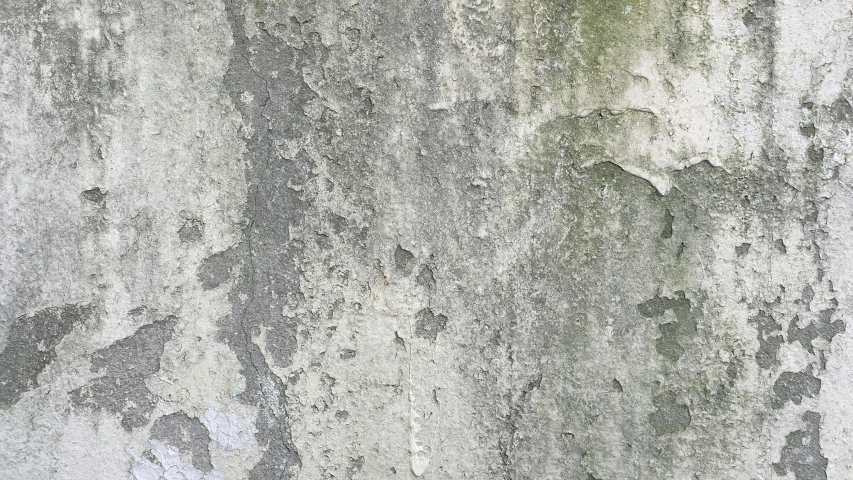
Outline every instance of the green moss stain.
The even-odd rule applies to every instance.
[[[637,56],[644,51],[658,51],[662,47],[659,31],[667,21],[667,2],[663,0],[587,0],[572,2],[550,0],[543,2],[532,2],[525,6],[529,24],[527,31],[528,43],[534,48],[528,55],[529,67],[536,71],[536,79],[530,90],[532,96],[533,87],[538,87],[538,102],[563,103],[567,105],[598,99],[603,107],[609,98],[621,96],[632,83],[639,80],[631,75],[631,70]]]
[[[266,15],[268,5],[267,4],[264,0],[256,0],[254,4],[255,9],[256,13],[259,17],[262,17]]]

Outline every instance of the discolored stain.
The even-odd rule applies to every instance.
[[[6,345],[0,356],[0,408],[9,408],[20,400],[22,394],[38,386],[37,376],[52,362],[57,358],[56,347],[72,330],[74,326],[83,322],[94,314],[94,309],[89,305],[78,305],[70,304],[60,307],[53,307],[41,310],[30,316],[20,316],[11,323],[6,339]]]
[[[146,378],[160,370],[160,360],[164,351],[165,343],[171,339],[177,319],[172,316],[141,327],[132,335],[117,341],[108,347],[97,351],[91,357],[91,371],[103,374],[86,385],[71,392],[72,402],[76,405],[97,410],[104,410],[121,416],[121,425],[128,431],[146,425],[156,403],[145,384]]]

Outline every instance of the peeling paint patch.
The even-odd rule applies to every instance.
[[[748,323],[758,330],[758,335],[759,349],[756,355],[756,360],[759,366],[764,369],[768,369],[774,365],[778,365],[778,360],[777,356],[782,343],[783,343],[782,328],[771,315],[763,311],[759,311],[757,315],[749,319]]]
[[[199,241],[204,237],[205,224],[202,220],[195,218],[189,218],[178,231],[180,241],[183,243],[194,243]]]
[[[814,398],[821,390],[821,380],[813,376],[810,371],[805,370],[800,372],[782,372],[773,387],[774,396],[771,403],[774,409],[781,409],[789,400],[798,406],[804,397]]]
[[[803,414],[802,418],[806,428],[792,432],[786,436],[786,444],[782,450],[779,462],[772,464],[777,475],[787,475],[793,472],[795,480],[827,480],[826,470],[828,465],[828,459],[822,456],[820,442],[820,427],[821,415],[815,412],[809,411]]]
[[[656,341],[656,351],[669,360],[677,361],[685,350],[679,341],[694,335],[696,331],[696,322],[691,317],[691,303],[683,291],[677,291],[674,298],[657,296],[636,306],[638,311],[644,318],[654,318],[662,316],[666,311],[672,311],[676,318],[676,322],[662,324],[658,326],[661,335]]]
[[[435,315],[430,308],[424,308],[416,314],[415,331],[415,335],[421,338],[424,338],[434,342],[437,338],[438,333],[444,330],[447,324],[447,317],[441,314]]]
[[[55,349],[65,336],[69,334],[75,326],[93,315],[94,309],[88,305],[66,305],[61,307],[54,307],[41,310],[30,316],[20,316],[12,322],[6,341],[6,346],[0,354],[0,408],[8,408],[18,402],[24,393],[38,386],[37,377],[57,356]]]
[[[657,410],[649,415],[649,421],[658,436],[678,433],[683,431],[691,424],[691,416],[688,406],[676,403],[676,396],[674,392],[668,392],[663,394],[655,396],[652,401]]]
[[[165,343],[171,339],[176,323],[176,317],[167,318],[141,327],[132,335],[94,353],[92,357],[92,372],[103,372],[102,376],[97,378],[88,384],[71,392],[72,402],[77,405],[98,410],[102,409],[122,417],[121,424],[128,431],[146,424],[156,403],[145,384],[146,377],[155,373],[160,369],[160,360],[164,350]]]
[[[182,413],[175,413],[158,418],[154,423],[151,430],[151,438],[158,440],[177,449],[183,458],[187,458],[187,463],[204,472],[209,472],[213,469],[209,449],[210,436],[208,430],[200,420],[188,416]]]
[[[234,246],[223,251],[212,255],[206,258],[198,268],[197,276],[204,290],[209,290],[220,286],[231,278],[231,270],[238,262],[239,254]]]

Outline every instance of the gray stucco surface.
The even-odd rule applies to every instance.
[[[853,4],[843,0],[458,0],[417,2],[281,0],[7,0],[0,2],[0,319],[0,477],[54,479],[488,479],[843,480],[853,478],[853,329],[847,328],[853,300]]]

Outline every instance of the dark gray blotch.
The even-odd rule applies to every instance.
[[[416,336],[434,341],[436,340],[438,333],[446,328],[447,321],[447,317],[441,314],[435,315],[430,308],[426,308],[419,311],[416,315],[415,332]]]
[[[849,102],[844,97],[840,97],[830,106],[830,112],[837,122],[844,122],[853,121],[853,108]]]
[[[203,238],[205,226],[205,224],[202,220],[190,217],[178,231],[179,236],[181,243],[194,243],[199,241]]]
[[[84,199],[90,202],[97,204],[102,204],[105,200],[107,193],[98,187],[96,187],[82,192],[81,195]]]
[[[810,411],[803,414],[802,419],[805,423],[805,429],[792,432],[786,436],[786,444],[782,450],[779,462],[773,464],[775,472],[780,476],[793,473],[795,480],[827,480],[826,469],[828,465],[828,459],[822,456],[820,442],[820,414]]]
[[[210,457],[209,446],[210,439],[208,429],[196,418],[191,418],[183,413],[175,413],[158,418],[154,423],[151,430],[151,438],[161,441],[176,448],[183,455],[189,455],[193,466],[204,472],[210,472],[213,468]]]
[[[405,270],[408,266],[410,262],[414,259],[414,255],[410,252],[404,249],[399,245],[395,248],[394,257],[394,261],[397,268],[401,270]]]
[[[676,396],[674,392],[668,392],[663,394],[655,396],[652,401],[657,410],[649,415],[649,421],[658,436],[678,433],[683,431],[691,424],[691,415],[687,406],[676,403]]]
[[[160,370],[160,360],[164,351],[165,343],[171,339],[177,318],[171,316],[164,319],[141,327],[132,335],[94,353],[92,357],[92,371],[104,374],[86,385],[71,392],[71,399],[76,405],[101,410],[122,416],[121,424],[128,431],[147,424],[149,416],[156,404],[145,384],[145,379]]]
[[[60,307],[54,307],[41,310],[30,316],[20,316],[11,323],[6,340],[6,346],[0,355],[0,408],[8,408],[18,402],[23,393],[38,387],[37,377],[57,356],[55,349],[62,339],[71,332],[75,325],[82,322],[93,314],[93,309],[88,305],[67,305]]]
[[[429,290],[434,289],[436,284],[432,269],[428,265],[423,265],[416,279],[417,284],[427,288]]]
[[[674,217],[671,212],[667,210],[665,213],[664,223],[664,227],[661,233],[661,239],[668,239],[672,237],[673,233],[673,225]]]
[[[775,320],[772,316],[763,311],[759,311],[758,315],[748,319],[748,323],[758,330],[759,351],[756,354],[756,360],[759,366],[764,369],[768,369],[775,364],[777,364],[777,355],[783,341],[782,334],[782,328]]]
[[[215,288],[229,280],[231,277],[231,269],[238,263],[238,253],[236,248],[232,247],[208,257],[202,261],[197,271],[197,276],[204,290],[209,290]]]
[[[816,128],[814,123],[808,123],[800,126],[799,130],[802,135],[806,137],[814,137],[816,133]]]
[[[345,349],[340,352],[340,358],[344,360],[346,360],[354,358],[357,354],[358,353],[354,350],[350,349]]]
[[[774,395],[771,403],[774,409],[781,409],[788,401],[792,401],[794,404],[799,405],[804,397],[814,398],[820,391],[821,387],[821,380],[815,377],[809,371],[805,370],[800,372],[783,372],[775,382],[773,388]]]
[[[742,257],[746,255],[749,251],[751,247],[751,244],[745,242],[735,247],[735,249],[737,257]]]
[[[802,328],[797,327],[798,317],[795,317],[791,322],[788,329],[788,340],[790,344],[798,340],[803,347],[814,355],[815,351],[812,341],[818,338],[822,338],[827,342],[831,342],[834,336],[845,331],[846,327],[843,321],[839,319],[834,321],[830,321],[835,312],[835,308],[821,310],[817,320]]]
[[[683,353],[684,349],[679,340],[695,335],[696,329],[696,322],[690,315],[692,307],[689,299],[687,299],[683,291],[677,291],[674,298],[657,296],[637,305],[638,312],[645,318],[653,318],[661,316],[668,310],[672,310],[677,320],[676,322],[659,325],[660,336],[656,341],[656,351],[669,360],[677,361]]]

